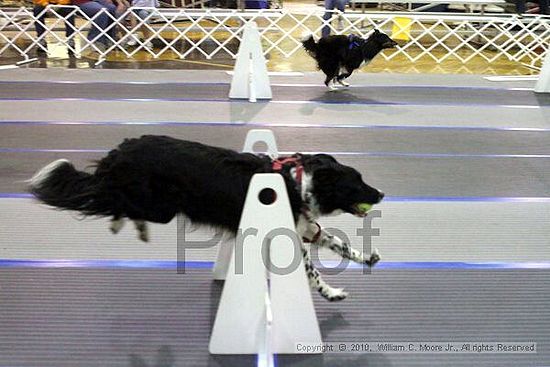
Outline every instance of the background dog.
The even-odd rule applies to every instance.
[[[148,241],[147,222],[168,223],[178,214],[183,214],[194,223],[209,225],[236,235],[250,180],[254,174],[277,172],[283,175],[298,232],[307,242],[328,248],[344,257],[372,267],[380,258],[375,250],[368,258],[346,243],[324,231],[316,222],[317,217],[344,212],[359,216],[365,216],[371,205],[379,203],[385,195],[363,182],[361,175],[353,168],[340,164],[331,156],[323,154],[309,155],[298,154],[273,161],[268,157],[234,151],[169,137],[148,135],[135,139],[127,139],[98,162],[94,173],[78,171],[68,160],[58,160],[41,169],[30,181],[29,191],[40,201],[63,210],[74,210],[88,216],[111,216],[111,232],[116,233],[123,227],[125,217],[134,222],[141,240]],[[346,298],[346,293],[341,289],[330,288],[321,278],[311,262],[306,246],[302,248],[306,269],[311,286],[327,299],[332,301]]]
[[[304,48],[317,62],[318,68],[326,74],[325,85],[332,90],[336,89],[333,84],[337,82],[343,86],[349,86],[345,79],[349,77],[355,70],[367,64],[383,49],[395,47],[398,44],[385,34],[376,29],[368,38],[364,39],[354,35],[345,36],[343,35],[334,35],[322,38],[316,43],[312,35],[302,42]]]

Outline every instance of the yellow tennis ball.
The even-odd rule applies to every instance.
[[[361,203],[357,205],[357,208],[362,212],[368,212],[372,207],[372,205],[367,203]]]

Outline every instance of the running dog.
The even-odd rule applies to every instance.
[[[298,233],[307,242],[327,248],[350,260],[373,267],[380,259],[376,250],[368,257],[322,229],[316,221],[319,217],[345,212],[361,217],[366,216],[371,206],[380,202],[385,195],[366,184],[355,169],[338,163],[332,156],[324,154],[307,155],[298,154],[275,160],[266,156],[244,153],[164,136],[145,135],[139,138],[127,139],[97,162],[94,173],[79,171],[67,160],[61,159],[53,162],[38,171],[30,180],[29,191],[41,202],[60,209],[77,211],[86,216],[111,217],[111,232],[119,233],[126,217],[134,222],[140,239],[148,242],[147,222],[168,223],[178,214],[184,215],[195,224],[208,225],[236,235],[250,180],[254,174],[279,172],[284,179]],[[329,301],[342,300],[348,295],[343,289],[332,288],[323,281],[311,261],[307,247],[302,247],[302,253],[310,285]]]
[[[312,56],[317,62],[318,68],[326,74],[325,85],[332,90],[336,90],[334,83],[338,83],[346,88],[350,86],[345,80],[357,69],[371,62],[378,53],[384,49],[394,47],[398,44],[385,34],[376,29],[369,37],[365,39],[352,34],[347,36],[343,35],[334,35],[322,38],[316,43],[312,35],[302,41],[303,46],[310,56]]]

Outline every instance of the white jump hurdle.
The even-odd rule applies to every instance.
[[[271,130],[267,129],[253,129],[248,131],[243,148],[243,152],[248,153],[265,153],[272,159],[276,159],[278,156],[278,150],[275,136]],[[217,258],[213,270],[213,277],[217,280],[222,280],[226,279],[226,275],[228,270],[229,264],[234,246],[234,241],[228,241],[228,242],[220,244],[217,249]],[[259,152],[254,150],[255,145],[262,142],[266,147],[266,152]]]
[[[266,64],[266,60],[263,54],[259,32],[255,22],[251,21],[244,26],[243,36],[239,47],[229,94],[229,98],[240,99],[247,99],[251,102],[255,102],[259,99],[272,99],[272,93]]]
[[[243,152],[250,153],[265,153],[273,159],[278,158],[278,150],[275,137],[272,131],[268,129],[253,129],[248,131],[243,148]],[[254,146],[258,143],[264,143],[266,146],[266,152],[258,152],[254,150]]]
[[[539,77],[534,89],[535,93],[550,93],[550,51],[548,51],[545,57],[545,59],[541,69]]]
[[[226,279],[210,340],[209,351],[213,354],[258,354],[267,366],[273,366],[273,353],[295,354],[297,343],[311,343],[320,344],[322,340],[305,271],[301,254],[301,238],[297,236],[284,179],[278,174],[258,174],[253,176],[248,191],[239,227],[243,236],[237,238],[237,251],[234,243],[219,247],[214,273],[215,279]],[[269,130],[251,130],[247,135],[243,151],[252,153],[256,143],[261,142],[266,144],[266,153],[275,159],[278,155],[274,134]],[[274,191],[276,199],[272,204],[262,204],[259,199],[259,193],[266,188]],[[281,272],[273,270],[288,267],[290,271]],[[273,230],[283,231],[285,235],[279,234]],[[253,235],[247,235],[250,230]]]
[[[225,283],[210,340],[209,351],[213,354],[246,354],[273,353],[296,354],[296,344],[321,343],[321,336],[305,271],[301,254],[301,240],[296,233],[286,187],[283,178],[278,174],[255,174],[251,180],[240,223],[241,234],[231,257]],[[272,189],[276,195],[276,201],[267,205],[260,202],[259,195],[263,189]],[[288,268],[293,271],[273,271],[275,269]],[[291,232],[294,236],[291,240]]]

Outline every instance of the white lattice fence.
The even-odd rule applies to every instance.
[[[27,58],[37,48],[45,49],[42,41],[46,37],[67,45],[70,50],[77,54],[93,51],[104,57],[114,49],[131,59],[136,53],[145,51],[155,58],[167,54],[175,58],[202,57],[208,59],[215,57],[235,57],[242,33],[242,24],[252,20],[259,24],[265,54],[276,53],[288,58],[301,51],[300,40],[304,33],[320,34],[321,28],[326,24],[322,18],[322,11],[300,14],[277,10],[243,11],[225,11],[185,9],[147,9],[150,13],[145,19],[141,19],[130,9],[118,19],[104,10],[90,18],[75,7],[68,7],[78,18],[72,35],[67,38],[62,32],[65,24],[65,18],[54,11],[57,7],[46,8],[50,19],[45,23],[46,33],[40,37],[35,35],[33,10],[23,8],[12,10],[0,9],[0,57],[10,51]],[[492,16],[415,13],[348,13],[336,14],[342,21],[329,23],[333,33],[355,34],[366,36],[375,27],[389,34],[403,39],[399,48],[385,51],[382,56],[388,61],[403,55],[412,62],[428,57],[438,63],[453,58],[465,63],[479,56],[488,62],[503,59],[535,65],[541,61],[550,41],[550,17],[528,16],[521,18],[514,15]],[[85,38],[92,22],[104,13],[113,21],[93,41]],[[132,17],[150,32],[150,36],[139,41],[136,47],[126,47],[126,41],[137,34],[137,29],[129,27],[127,19]],[[97,42],[103,35],[109,41],[105,48]],[[115,37],[109,31],[114,27],[119,27]],[[155,47],[148,47],[148,42],[153,40]]]

